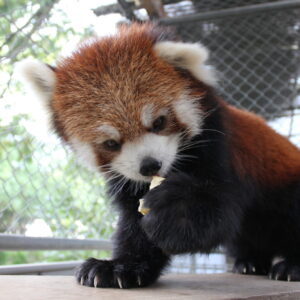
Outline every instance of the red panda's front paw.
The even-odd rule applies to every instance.
[[[117,260],[98,260],[94,258],[90,258],[82,264],[79,268],[76,273],[76,279],[81,285],[98,288],[126,288],[143,287],[148,285],[154,282],[157,277],[152,274],[152,271],[148,262],[133,262],[127,261],[122,262]]]
[[[232,213],[226,210],[226,206],[229,201],[227,194],[223,192],[220,188],[213,185],[209,182],[199,183],[194,179],[184,174],[175,174],[168,178],[159,186],[150,191],[145,195],[144,200],[145,207],[149,208],[149,212],[141,218],[141,225],[147,236],[154,244],[167,254],[176,254],[199,251],[208,252],[220,245],[226,235],[234,230],[234,223],[231,222]]]
[[[288,261],[289,260],[284,260],[280,262],[279,262],[272,266],[269,276],[270,279],[288,281],[300,281],[300,264],[298,261],[297,263]]]
[[[146,194],[145,198],[145,207],[149,208],[149,212],[141,218],[141,225],[150,240],[167,254],[175,254],[198,250],[199,248],[199,241],[201,244],[201,231],[197,223],[198,223],[201,216],[200,210],[195,216],[195,210],[198,210],[194,202],[192,193],[187,193],[187,187],[182,184],[175,183],[166,179],[163,183]]]

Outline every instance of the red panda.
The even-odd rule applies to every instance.
[[[69,56],[59,60],[55,68],[36,61],[23,63],[23,73],[47,105],[55,131],[81,158],[85,164],[103,174],[107,180],[108,192],[113,198],[120,215],[115,241],[115,249],[111,260],[88,259],[77,271],[77,281],[86,286],[127,288],[147,286],[155,281],[169,262],[170,255],[181,253],[209,252],[221,245],[235,258],[234,273],[270,275],[272,279],[299,281],[300,277],[300,151],[285,138],[267,126],[263,119],[251,113],[233,107],[222,100],[214,90],[216,79],[213,70],[205,65],[209,53],[203,45],[176,42],[169,31],[148,23],[121,27],[116,35],[103,38],[97,38],[85,43]],[[149,183],[155,174],[166,178],[161,185],[149,191]],[[143,217],[137,210],[141,197],[151,211]],[[272,259],[276,256],[282,256],[284,260],[272,266]]]

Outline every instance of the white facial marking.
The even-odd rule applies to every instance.
[[[199,106],[199,99],[192,99],[188,96],[186,95],[182,95],[182,97],[173,104],[175,112],[180,122],[186,126],[188,128],[190,136],[192,137],[200,133],[203,125],[204,115],[204,113]]]
[[[76,138],[71,138],[70,143],[75,154],[79,162],[83,165],[91,170],[95,171],[99,171],[99,166],[98,168],[97,163],[96,156],[92,147],[92,146],[85,142],[80,141]]]
[[[149,182],[152,178],[143,176],[139,173],[142,160],[146,157],[151,157],[157,160],[162,162],[162,166],[158,174],[163,177],[170,169],[172,164],[175,160],[179,145],[180,138],[180,134],[175,134],[167,136],[162,136],[152,133],[147,133],[133,142],[129,142],[125,143],[122,147],[121,153],[112,161],[112,168],[127,178],[138,181],[142,181]]]
[[[153,120],[153,104],[147,104],[142,108],[141,115],[141,121],[143,125],[147,128],[150,128],[152,124]]]
[[[112,126],[107,124],[103,124],[97,128],[97,130],[103,133],[109,137],[109,138],[119,141],[121,137],[119,132],[116,128]]]
[[[166,42],[158,42],[154,47],[155,52],[156,50],[157,55],[166,61],[173,65],[190,71],[192,75],[199,80],[207,84],[212,86],[216,85],[217,80],[214,72],[212,68],[205,65],[205,61],[209,58],[209,52],[203,45],[199,43],[195,44],[178,42],[164,41]]]

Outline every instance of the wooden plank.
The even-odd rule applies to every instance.
[[[168,299],[226,300],[235,299],[261,300],[265,299],[272,300],[293,300],[300,299],[300,282],[292,282],[274,281],[270,280],[265,277],[249,276],[232,274],[215,274],[207,275],[203,274],[201,275],[166,275],[161,278],[159,282],[150,287],[146,288],[132,289],[128,290],[91,288],[78,285],[73,277],[69,276],[38,276],[24,275],[14,276],[4,275],[0,276],[0,300],[7,300],[78,300],[86,299],[93,300],[120,299],[124,300],[128,299],[132,300],[145,299],[153,300]]]

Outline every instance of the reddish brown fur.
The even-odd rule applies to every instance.
[[[173,67],[158,57],[153,50],[155,39],[156,29],[150,25],[134,25],[121,28],[118,35],[100,39],[95,39],[83,45],[69,57],[61,61],[56,69],[57,82],[52,105],[54,111],[59,117],[58,121],[64,128],[64,135],[76,137],[85,142],[94,143],[99,137],[99,132],[95,129],[102,124],[110,124],[119,130],[123,141],[131,141],[148,130],[142,126],[140,117],[143,106],[148,103],[154,104],[154,112],[168,106],[171,111],[171,102],[179,98],[180,94],[186,89],[187,82],[175,71]],[[169,134],[180,129],[182,125],[177,120],[173,112],[169,117],[169,125],[163,134]],[[102,153],[105,157],[100,158],[100,163],[111,161],[111,154]]]
[[[229,142],[231,149],[233,166],[243,178],[250,176],[264,186],[280,186],[290,182],[294,182],[299,179],[300,169],[300,150],[288,141],[288,139],[278,134],[272,129],[266,125],[263,119],[249,112],[243,111],[231,106],[226,105],[226,110],[228,114],[226,120],[227,128],[229,135]]]

